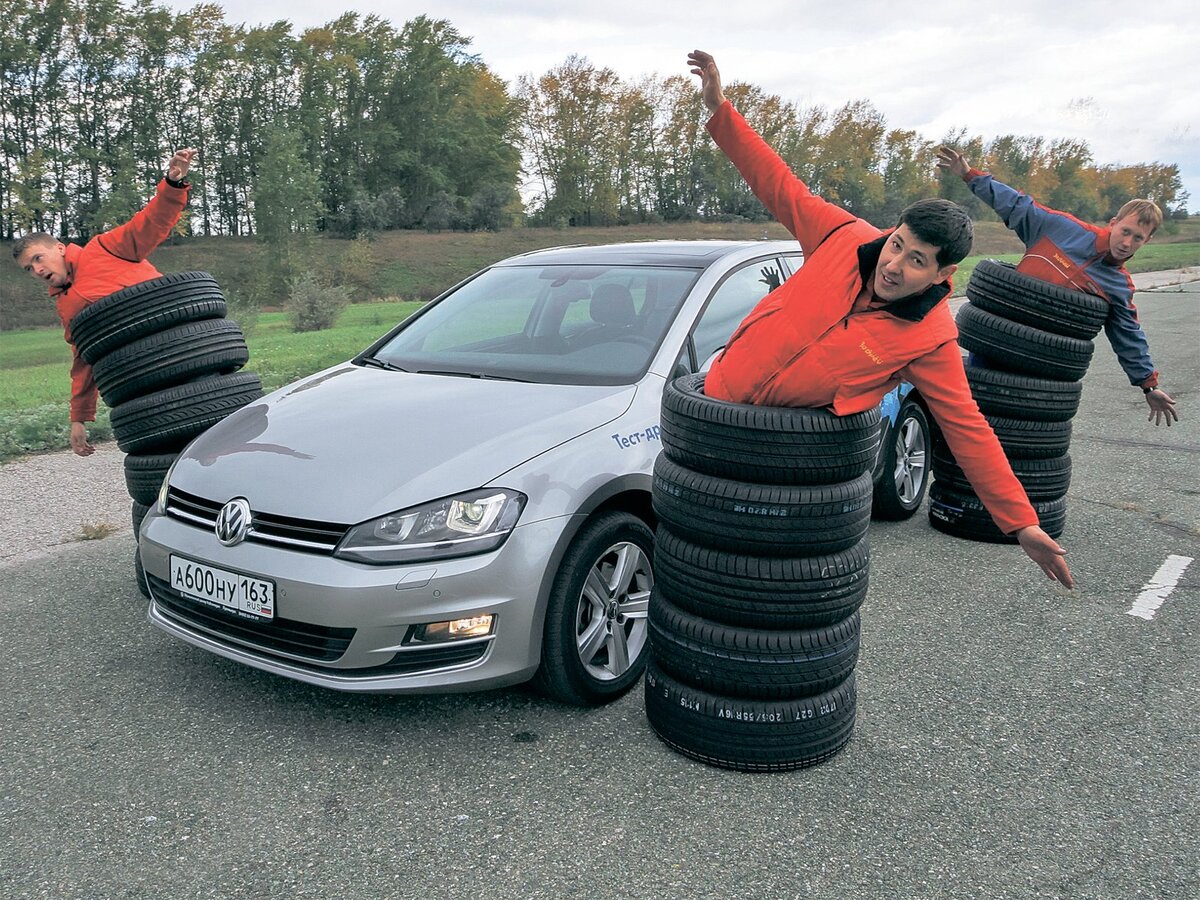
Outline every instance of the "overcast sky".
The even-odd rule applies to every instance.
[[[1147,0],[1143,2],[1008,0],[993,4],[899,0],[612,0],[585,3],[556,0],[442,0],[437,5],[393,0],[255,0],[246,4],[220,0],[228,22],[254,25],[286,19],[299,31],[330,21],[343,11],[375,13],[399,25],[420,14],[448,20],[472,41],[470,49],[511,86],[521,74],[541,75],[575,53],[629,81],[645,75],[687,74],[686,52],[697,47],[715,55],[725,81],[747,80],[800,105],[836,108],[851,100],[868,99],[884,116],[888,127],[914,130],[929,140],[938,140],[955,127],[986,138],[1008,133],[1086,140],[1098,165],[1159,162],[1179,164],[1190,211],[1200,211],[1200,95],[1195,66],[1200,54],[1200,17],[1195,0]],[[195,3],[168,0],[166,6],[185,11]]]

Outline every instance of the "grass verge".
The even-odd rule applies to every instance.
[[[0,332],[0,463],[31,453],[63,449],[69,446],[66,402],[69,392],[70,351],[56,326]],[[343,311],[333,329],[299,334],[291,332],[285,312],[264,312],[247,321],[247,340],[251,358],[245,370],[257,372],[268,391],[352,357],[422,305],[416,301],[385,301],[352,305]],[[1154,242],[1141,249],[1129,269],[1138,272],[1200,266],[1200,242]],[[490,261],[510,254],[500,252],[484,257],[476,235],[410,235],[408,240],[433,245],[438,238],[444,256],[461,259],[463,252],[470,256],[472,268],[465,273],[445,273],[444,288]],[[982,242],[977,233],[976,248],[986,251],[963,261],[953,280],[960,295],[977,263],[986,257],[1015,262],[1020,258],[1019,243],[1012,253],[1011,234],[989,233]],[[661,237],[740,237],[746,235],[718,234],[719,226],[709,226],[706,233],[662,234],[662,228],[642,234],[637,228],[601,230],[609,240]],[[97,421],[88,429],[93,442],[113,439],[107,409],[101,404]],[[604,243],[598,237],[585,229],[555,233],[558,243]],[[531,243],[540,243],[530,229],[515,229],[507,241],[521,234]],[[453,252],[455,241],[471,246]],[[507,246],[512,252],[535,248]],[[782,231],[774,222],[768,227]]]

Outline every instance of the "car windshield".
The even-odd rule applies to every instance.
[[[588,384],[628,384],[642,377],[700,270],[687,268],[598,265],[495,266],[415,315],[394,335],[370,355],[375,366],[421,372],[551,383]]]

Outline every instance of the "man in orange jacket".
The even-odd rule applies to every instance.
[[[971,247],[972,227],[964,209],[945,200],[922,200],[905,210],[897,227],[887,232],[812,194],[780,158],[738,114],[723,94],[719,72],[712,55],[698,50],[689,55],[690,70],[701,78],[705,105],[712,115],[707,129],[766,207],[801,243],[806,263],[780,287],[766,296],[737,329],[705,378],[706,395],[734,402],[782,406],[829,407],[840,416],[872,408],[903,378],[913,383],[924,396],[962,470],[1002,531],[1015,536],[1023,550],[1053,580],[1074,586],[1063,549],[1042,528],[995,435],[972,398],[956,339],[957,331],[947,302],[952,274]]]
[[[197,152],[193,149],[176,150],[169,162],[166,177],[159,183],[155,197],[127,223],[92,238],[86,245],[66,244],[45,233],[28,234],[13,245],[13,256],[21,268],[35,278],[46,283],[64,328],[64,338],[72,348],[70,420],[70,446],[77,455],[87,456],[95,451],[88,439],[86,423],[95,420],[97,391],[90,367],[75,351],[69,321],[86,306],[123,288],[159,277],[161,273],[147,261],[148,255],[169,236],[186,206],[189,186],[185,179]]]

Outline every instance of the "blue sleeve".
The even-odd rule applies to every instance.
[[[971,192],[989,205],[1001,218],[1006,226],[1015,232],[1027,248],[1036,242],[1042,235],[1046,225],[1054,213],[1036,204],[1033,198],[998,181],[989,174],[979,173],[968,182]]]
[[[1133,307],[1117,303],[1110,303],[1109,313],[1104,326],[1105,333],[1118,359],[1119,363],[1133,385],[1139,386],[1154,374],[1155,370],[1149,353],[1148,342]]]

